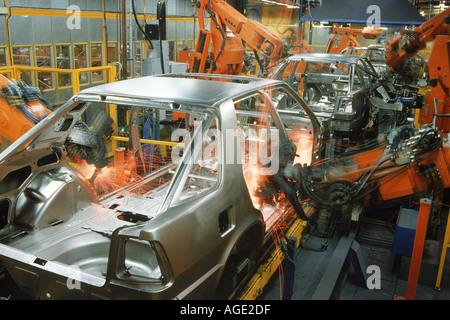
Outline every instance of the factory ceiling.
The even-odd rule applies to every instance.
[[[420,14],[408,0],[343,0],[338,1],[332,0],[322,0],[319,5],[307,12],[300,20],[305,21],[329,22],[360,23],[364,24],[368,23],[373,24],[376,18],[381,25],[420,25],[426,21],[424,17]]]

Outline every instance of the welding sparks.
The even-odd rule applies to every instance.
[[[296,153],[297,155],[294,160],[294,164],[305,164],[310,165],[311,163],[312,157],[313,141],[309,139],[307,139],[300,137],[298,133],[292,133],[288,136],[293,142],[295,145],[297,149]]]
[[[286,226],[283,220],[290,221],[295,214],[295,211],[287,198],[278,189],[273,187],[274,181],[270,181],[270,176],[262,174],[262,165],[254,162],[247,163],[243,161],[244,178],[254,207],[262,213],[266,226],[267,232],[277,229],[282,229]],[[305,164],[310,165],[312,160],[312,151],[313,141],[302,137],[300,132],[296,131],[291,131],[289,137],[297,147],[296,157],[293,164]],[[253,154],[249,154],[248,159],[252,158]],[[252,152],[257,152],[255,147]]]
[[[96,168],[94,165],[87,164],[84,160],[80,160],[76,166],[79,171],[85,178],[90,184],[92,188],[96,195],[100,195],[114,190],[118,187],[117,182],[115,178],[115,173],[116,169],[113,165],[109,165],[101,169]]]
[[[110,163],[106,166],[100,169],[92,164],[88,164],[85,160],[77,159],[74,165],[83,176],[89,183],[94,192],[98,196],[114,191],[130,182],[134,178],[137,176],[135,172],[134,158],[132,155],[123,153],[119,154],[116,151],[116,159],[122,159],[119,161],[115,161],[114,163]]]

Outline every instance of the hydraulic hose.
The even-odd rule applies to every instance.
[[[133,0],[131,1],[132,5],[133,15],[137,25],[140,30],[143,34],[146,39],[147,39],[149,43],[151,48],[153,49],[153,45],[151,40],[142,28],[137,18],[137,16],[135,8],[135,0]]]
[[[157,19],[159,23],[159,39],[162,40],[166,40],[166,11],[165,0],[158,0],[157,7]]]
[[[276,181],[285,194],[288,198],[290,202],[293,206],[295,211],[300,219],[307,221],[309,221],[311,217],[306,216],[306,215],[300,203],[298,202],[295,190],[290,186],[286,180],[282,177],[280,173],[276,173],[275,176]]]
[[[208,13],[209,13],[212,20],[215,24],[216,26],[219,30],[221,34],[223,39],[220,50],[219,51],[214,61],[212,62],[211,73],[216,70],[216,63],[221,55],[225,46],[226,42],[226,37],[224,32],[222,28],[219,24],[215,18],[215,13],[211,11],[211,0],[209,0],[208,5]]]
[[[36,124],[40,121],[36,116],[35,118],[34,114],[30,111],[28,106],[24,104],[21,104],[19,107],[23,114],[30,120],[35,124]]]
[[[162,40],[167,40],[165,39],[166,35],[166,22],[165,1],[163,0],[158,0],[157,7],[157,19],[159,23],[159,33],[160,49],[160,53],[161,69],[163,74],[165,74],[164,62],[163,53],[163,49]]]

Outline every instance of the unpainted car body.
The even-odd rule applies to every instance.
[[[0,249],[0,267],[4,268],[21,290],[32,297],[42,299],[139,299],[206,299],[222,297],[226,292],[237,269],[253,261],[269,231],[265,211],[269,206],[275,214],[282,215],[279,204],[271,205],[256,197],[246,175],[246,166],[239,161],[227,161],[227,156],[232,152],[239,157],[245,144],[263,140],[267,136],[257,135],[248,128],[256,124],[279,132],[281,142],[292,131],[311,142],[309,149],[318,141],[319,125],[313,114],[293,90],[281,81],[233,77],[220,81],[197,79],[192,75],[146,77],[117,82],[83,90],[33,128],[0,154],[0,208],[1,212]],[[130,110],[129,161],[118,156],[124,149],[108,150],[117,153],[107,164],[100,161],[85,162],[93,146],[83,146],[83,137],[96,123],[79,124],[86,112],[96,108],[106,112],[112,106],[121,106]],[[151,112],[165,124],[168,132],[164,143],[154,145],[139,135],[139,113]],[[298,104],[306,117],[274,111],[282,99]],[[191,139],[174,134],[181,124]],[[312,159],[313,153],[305,149],[308,158]],[[184,114],[183,120],[176,119],[176,114]],[[154,165],[156,153],[160,157],[158,164]],[[170,155],[179,161],[168,161]],[[211,157],[196,158],[203,154]],[[71,132],[79,128],[76,135]]]
[[[381,133],[376,126],[377,122],[385,118],[379,118],[381,109],[389,113],[389,123],[384,126],[384,130],[388,130],[395,126],[395,118],[393,113],[404,110],[401,101],[393,101],[395,90],[391,83],[381,83],[377,73],[367,58],[356,55],[319,53],[306,53],[292,56],[286,59],[284,63],[272,74],[271,78],[285,81],[297,91],[313,111],[321,123],[322,129],[327,135],[359,141],[364,139],[369,135]]]
[[[388,79],[393,77],[393,73],[391,69],[385,62],[385,49],[383,45],[370,45],[366,47],[347,47],[340,53],[345,54],[350,54],[363,56],[369,60],[374,68],[377,72],[380,77]]]
[[[341,53],[344,54],[356,54],[367,58],[371,63],[377,72],[380,78],[391,81],[396,84],[412,84],[414,85],[425,82],[422,86],[426,86],[426,80],[421,73],[426,71],[424,68],[426,62],[423,56],[418,53],[413,57],[405,61],[394,69],[387,65],[385,61],[386,57],[386,47],[382,44],[372,44],[366,47],[349,47],[344,49]]]

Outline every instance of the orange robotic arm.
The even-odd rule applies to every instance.
[[[386,203],[404,203],[406,199],[428,196],[434,191],[439,191],[450,188],[450,149],[448,140],[439,136],[436,130],[428,127],[424,127],[418,130],[409,125],[399,128],[386,138],[384,145],[374,144],[361,145],[361,150],[349,150],[342,154],[342,158],[331,161],[324,161],[306,166],[295,165],[284,170],[284,177],[296,186],[301,201],[310,200],[315,206],[326,208],[332,213],[345,216],[350,214],[354,206],[359,204],[363,207],[382,205]]]
[[[386,44],[386,63],[390,66],[394,67],[400,64],[404,61],[412,57],[416,53],[426,47],[426,42],[434,40],[437,35],[449,35],[449,22],[447,17],[450,15],[450,9],[448,9],[424,23],[410,32],[405,31],[400,33]]]
[[[367,39],[375,39],[378,35],[382,34],[383,30],[378,28],[370,27],[366,27],[362,29],[350,28],[345,28],[333,27],[332,31],[333,37],[329,39],[325,50],[326,53],[341,53],[345,48],[350,47],[359,47],[360,45],[356,38],[359,36],[362,36]]]
[[[410,58],[417,52],[425,48],[426,42],[433,41],[433,45],[429,59],[428,68],[431,90],[426,97],[425,103],[420,112],[419,117],[419,123],[424,124],[433,124],[439,131],[450,132],[450,77],[448,76],[450,73],[450,9],[448,9],[429,20],[411,32],[404,32],[399,34],[386,45],[386,63],[390,66],[394,68],[398,66],[404,61]]]
[[[436,132],[431,129],[422,129],[413,136],[398,143],[397,147],[381,147],[355,155],[350,160],[345,167],[334,167],[327,174],[327,181],[342,179],[354,182],[360,186],[355,190],[360,190],[360,194],[355,194],[355,200],[367,201],[374,198],[378,201],[385,201],[399,199],[417,194],[421,194],[435,190],[450,188],[450,150],[448,142],[437,136]]]
[[[357,37],[362,35],[362,29],[341,28],[333,27],[332,31],[333,37],[328,40],[325,51],[327,53],[341,53],[345,48],[349,47],[360,46],[356,38]],[[339,38],[340,35],[340,40]]]
[[[51,112],[37,100],[27,98],[20,87],[12,82],[2,75],[0,75],[0,136],[4,137],[10,141],[13,142],[20,137]]]
[[[220,74],[241,74],[243,65],[244,47],[243,41],[252,49],[261,55],[264,59],[264,68],[269,69],[280,59],[282,50],[282,39],[278,36],[274,34],[267,28],[256,21],[247,18],[235,9],[224,0],[199,0],[196,4],[198,12],[200,30],[193,59],[190,66],[190,72],[208,72]],[[211,20],[211,24],[210,31],[206,30],[204,13],[205,11],[209,13]],[[210,56],[209,51],[210,42],[212,43],[213,51]]]

